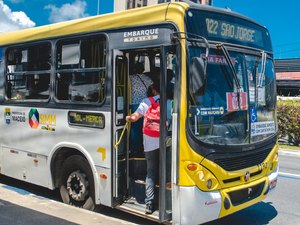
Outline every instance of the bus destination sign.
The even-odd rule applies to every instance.
[[[97,128],[104,129],[105,125],[105,119],[103,114],[99,113],[95,113],[79,112],[70,111],[68,114],[69,119],[69,123],[70,125],[81,126]]]
[[[207,33],[209,37],[214,37],[218,38],[235,40],[240,42],[249,43],[257,43],[261,41],[262,39],[262,35],[261,31],[250,28],[239,24],[233,23],[226,21],[209,18],[206,18],[206,23]]]

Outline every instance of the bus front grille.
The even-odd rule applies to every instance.
[[[222,155],[215,155],[214,154],[212,162],[213,161],[221,167],[227,171],[233,171],[243,169],[257,165],[263,162],[269,154],[271,152],[272,148],[268,148],[257,152],[258,151],[247,153],[243,153],[236,155],[227,155],[226,153],[226,156]]]

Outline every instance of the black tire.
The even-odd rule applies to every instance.
[[[66,159],[63,165],[62,170],[60,186],[60,194],[62,199],[64,203],[71,205],[89,210],[95,210],[95,196],[94,181],[92,172],[90,168],[89,164],[86,159],[81,156],[77,155],[73,155]]]

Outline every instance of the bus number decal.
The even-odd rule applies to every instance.
[[[251,43],[256,42],[261,39],[261,34],[259,31],[243,26],[239,24],[226,22],[225,21],[208,18],[206,18],[206,27],[208,35],[210,36],[222,38],[231,39],[238,41]]]
[[[215,35],[217,34],[218,22],[218,21],[211,19],[207,18],[206,21],[207,27],[207,31],[211,34],[215,34]]]
[[[268,163],[266,162],[262,162],[264,163],[261,163],[257,165],[259,170],[260,171],[261,171],[268,168]]]

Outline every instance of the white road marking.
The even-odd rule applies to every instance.
[[[287,173],[283,172],[279,172],[279,175],[287,176],[296,178],[300,178],[300,175],[298,174]]]
[[[300,157],[300,151],[293,151],[283,150],[279,150],[279,155],[283,155],[290,156]]]

